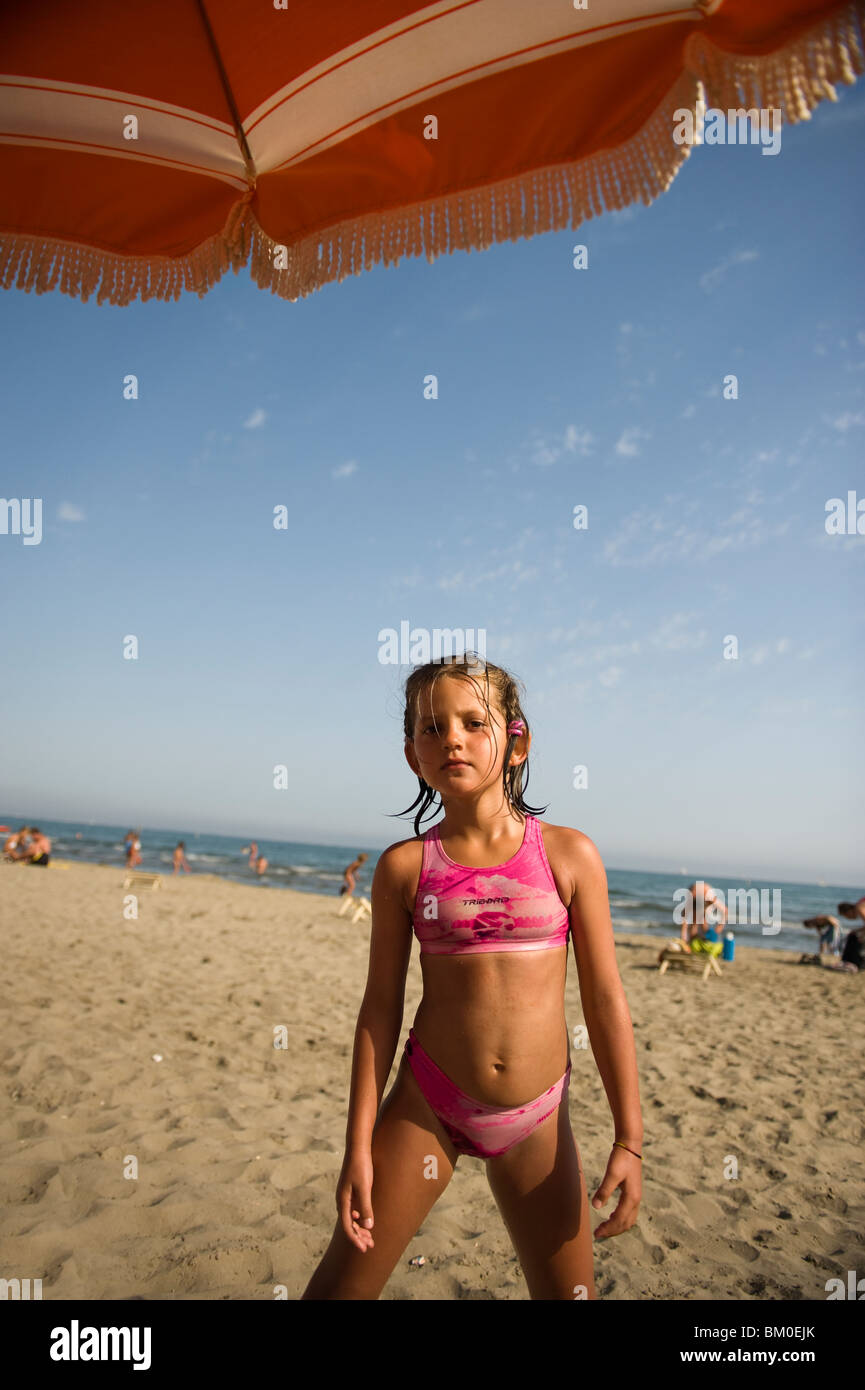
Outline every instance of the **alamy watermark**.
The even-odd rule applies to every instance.
[[[21,535],[24,545],[38,545],[42,538],[42,498],[0,499],[0,535]]]
[[[782,112],[780,108],[721,109],[704,107],[703,103],[698,103],[696,113],[687,108],[679,108],[674,113],[673,140],[678,145],[731,145],[760,144],[762,155],[776,155],[780,152],[782,140]]]
[[[439,629],[412,628],[409,620],[402,620],[398,631],[394,628],[382,628],[378,634],[378,660],[381,664],[410,665],[425,664],[447,656],[464,657],[468,664],[482,669],[486,659],[486,629]]]
[[[738,888],[727,890],[726,898],[723,890],[711,888],[712,895],[706,903],[703,890],[695,896],[688,887],[673,891],[674,904],[673,919],[676,924],[692,923],[703,924],[716,906],[726,907],[726,924],[760,924],[764,935],[774,935],[780,931],[782,923],[781,889]]]

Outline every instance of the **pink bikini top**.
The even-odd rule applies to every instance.
[[[546,854],[539,821],[529,814],[526,818],[523,844],[514,856],[502,865],[479,868],[456,864],[443,850],[437,824],[423,835],[423,859],[413,915],[413,928],[423,954],[446,954],[540,950],[567,945],[569,937],[569,912],[559,897]]]

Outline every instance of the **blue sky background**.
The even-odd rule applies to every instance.
[[[568,231],[363,273],[289,304],[230,274],[207,296],[121,307],[2,291],[3,495],[43,498],[43,543],[2,535],[3,806],[25,818],[82,819],[379,847],[411,833],[409,823],[386,818],[413,800],[418,784],[403,760],[401,686],[409,669],[378,663],[378,630],[398,626],[485,628],[486,654],[523,680],[534,737],[528,800],[548,804],[546,820],[583,828],[613,867],[861,882],[864,537],[825,534],[826,500],[865,490],[865,312],[862,269],[864,88],[861,83],[784,135],[776,158],[753,147],[699,147],[661,200]],[[289,764],[290,790],[272,789],[275,763]],[[574,243],[589,245],[589,270],[572,269]],[[124,374],[139,376],[140,400],[123,400]],[[139,637],[140,660],[122,660],[122,638]],[[722,399],[725,374],[738,374],[740,399]],[[572,529],[575,504],[588,505],[589,530]],[[589,789],[572,789],[574,765],[588,765]],[[425,374],[439,376],[439,400],[423,399]],[[273,506],[289,506],[288,530],[273,529]],[[723,660],[723,639],[738,637],[739,660]]]

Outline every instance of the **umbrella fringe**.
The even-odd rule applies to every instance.
[[[765,55],[741,55],[726,53],[697,30],[686,41],[684,52],[686,67],[701,80],[705,89],[707,104],[719,110],[740,109],[780,109],[783,122],[792,124],[810,119],[811,113],[825,98],[837,102],[835,87],[839,82],[850,86],[865,69],[863,31],[865,4],[862,0],[850,0],[779,51]]]
[[[396,209],[370,214],[308,236],[284,251],[285,268],[276,267],[276,246],[249,213],[253,248],[249,273],[257,285],[291,301],[378,263],[393,264],[404,256],[425,254],[429,261],[454,250],[484,249],[494,243],[577,226],[606,210],[621,210],[639,200],[648,206],[670,186],[690,152],[688,145],[678,146],[670,139],[676,113],[686,109],[696,114],[698,99],[717,109],[780,109],[783,122],[799,123],[826,98],[837,102],[836,84],[851,85],[864,70],[862,29],[865,12],[864,0],[849,0],[778,52],[759,56],[726,53],[697,30],[688,37],[684,49],[685,70],[642,129],[617,149],[600,151],[575,163],[534,170],[505,181]]]
[[[506,180],[401,207],[367,214],[308,235],[290,247],[280,246],[266,234],[250,212],[251,249],[250,276],[259,287],[292,301],[310,294],[327,283],[342,280],[378,264],[393,265],[406,256],[424,254],[429,262],[454,250],[483,250],[496,243],[579,226],[584,222],[609,210],[623,210],[638,199],[647,206],[669,187],[691,150],[671,142],[675,111],[696,108],[699,80],[686,70],[639,132],[615,150],[603,149],[576,162],[532,170]]]
[[[142,301],[179,299],[184,291],[194,291],[202,298],[231,268],[237,273],[247,260],[248,248],[238,255],[220,232],[182,257],[124,255],[88,245],[33,235],[0,234],[0,287],[45,293],[55,289],[86,302],[98,288],[97,302],[123,306],[140,297]]]
[[[670,139],[676,112],[687,108],[695,115],[700,95],[714,109],[780,109],[784,122],[805,120],[823,99],[837,100],[836,84],[852,84],[865,69],[863,34],[865,0],[848,0],[779,51],[765,55],[741,55],[725,52],[698,30],[690,34],[684,45],[685,70],[641,130],[616,149],[604,149],[578,161],[529,171],[503,181],[402,207],[367,214],[305,236],[291,247],[281,247],[262,230],[253,213],[254,187],[231,210],[224,229],[182,257],[128,256],[91,246],[34,235],[0,234],[0,285],[40,293],[56,289],[85,301],[98,289],[97,302],[124,305],[135,299],[178,299],[186,289],[203,297],[231,267],[236,274],[248,261],[253,282],[281,297],[294,300],[381,263],[392,265],[408,254],[429,259],[456,250],[485,249],[494,243],[577,226],[606,210],[621,210],[640,200],[647,206],[669,187],[691,150]]]

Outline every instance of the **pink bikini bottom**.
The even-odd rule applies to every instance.
[[[485,1159],[500,1156],[527,1137],[539,1124],[557,1110],[568,1087],[571,1070],[570,1060],[564,1075],[544,1093],[520,1107],[506,1108],[487,1105],[463,1093],[437,1065],[418,1042],[411,1028],[404,1050],[416,1082],[458,1152]]]

